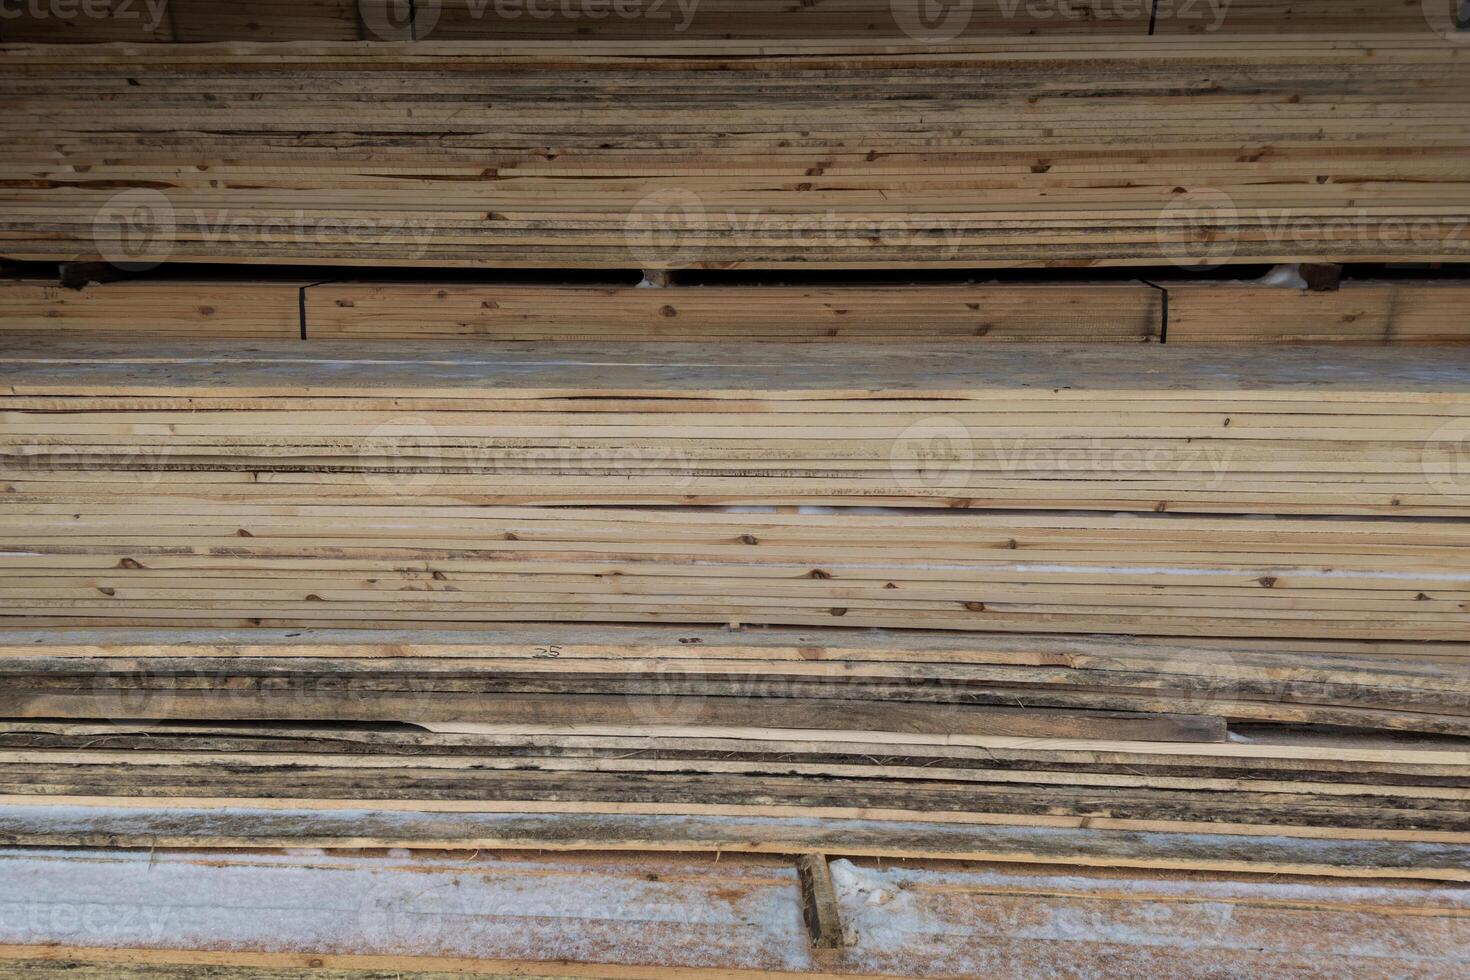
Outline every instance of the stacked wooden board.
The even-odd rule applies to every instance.
[[[9,618],[26,622],[168,624],[478,623],[505,620],[755,623],[1020,631],[1456,640],[1470,622],[1462,439],[1470,410],[1470,375],[1434,350],[1155,348],[1141,373],[1130,347],[1059,348],[1044,358],[1010,346],[705,346],[694,359],[685,345],[376,345],[368,353],[336,343],[139,344],[44,340],[13,346],[2,359],[6,499],[0,585]]]
[[[551,725],[798,729],[914,735],[1021,736],[1173,742],[1221,742],[1229,720],[1260,725],[1312,724],[1440,735],[1466,734],[1466,644],[1369,643],[1360,641],[1212,641],[863,630],[538,625],[463,632],[110,629],[0,632],[0,670],[6,678],[5,715],[17,719],[155,718],[311,723],[300,702],[318,701],[319,721],[368,723],[400,720],[403,713],[436,724],[526,724],[532,701],[565,694],[569,710]],[[783,724],[755,725],[758,716],[779,717],[790,698],[844,706],[845,717],[785,710]],[[860,707],[893,701],[893,725]],[[926,722],[940,716],[937,705],[947,709],[942,729]],[[193,712],[195,702],[214,702],[208,712]],[[623,705],[612,705],[612,693],[630,695]]]
[[[977,343],[1248,343],[1459,344],[1470,342],[1470,322],[1463,313],[1470,298],[1470,279],[1354,279],[1331,291],[1313,291],[1234,279],[1207,281],[916,283],[888,285],[716,285],[655,289],[626,284],[554,285],[452,281],[409,282],[145,279],[63,288],[50,279],[0,279],[0,330],[7,333],[72,332],[103,335],[351,340],[422,340],[472,338],[503,342],[757,342],[845,344]]]
[[[1165,280],[1128,284],[1073,283],[1047,284],[906,285],[886,287],[703,287],[657,290],[627,287],[576,288],[452,283],[322,283],[305,289],[308,339],[417,339],[471,337],[509,341],[739,341],[903,343],[942,341],[1053,343],[1281,343],[1446,344],[1470,342],[1470,280],[1356,280],[1327,292],[1232,280],[1200,282]]]
[[[574,45],[557,18],[523,18],[502,44],[466,6],[418,3],[397,21],[379,4],[177,5],[160,40],[307,39],[295,44],[0,46],[0,260],[108,262],[149,277],[63,292],[34,277],[0,284],[0,844],[73,849],[56,868],[0,847],[0,862],[43,897],[115,859],[96,848],[212,849],[208,867],[272,859],[225,849],[443,849],[469,867],[480,848],[796,854],[802,918],[825,958],[789,956],[791,972],[903,973],[913,961],[876,948],[843,956],[848,924],[908,940],[922,925],[864,910],[929,902],[953,923],[978,921],[953,898],[975,883],[945,868],[937,906],[920,877],[873,879],[822,857],[1066,865],[1174,871],[1433,882],[1375,890],[1372,910],[1292,883],[1259,902],[1309,906],[1343,935],[1410,917],[1424,972],[1455,959],[1461,883],[1470,881],[1470,393],[1462,279],[1355,281],[1331,293],[1194,278],[1197,265],[1276,262],[1454,263],[1470,249],[1470,53],[1413,3],[1379,8],[1371,23],[1419,22],[1366,38],[1274,37],[1274,29],[1369,15],[1363,3],[1238,3],[1242,37],[1193,38],[1177,7],[1153,3],[1148,18],[1058,20],[1027,40],[988,38],[994,5],[979,4],[954,36],[882,34],[883,6],[856,1],[806,6],[778,45],[727,38],[764,6],[714,2],[678,44],[619,19]],[[909,268],[1150,265],[1134,279],[887,285],[841,274],[789,284],[678,286],[674,268]],[[203,923],[139,946],[120,930],[94,951],[1,917],[0,965],[70,956],[82,974],[122,963],[186,973],[219,937]],[[618,285],[480,281],[412,266],[616,267]],[[322,958],[352,947],[329,922],[317,947],[272,940],[311,969],[417,970],[404,958]],[[917,966],[922,975],[997,973],[985,942]],[[437,942],[438,967],[485,972],[497,947]],[[244,915],[217,963],[269,970]],[[278,267],[184,281],[157,264],[195,261]],[[1087,905],[1096,937],[1099,887],[1070,874],[1064,917]],[[287,876],[320,891],[341,854],[316,854]],[[714,977],[745,963],[705,947]],[[1268,930],[1239,929],[1224,943],[1266,942]],[[561,970],[508,957],[510,973]]]
[[[1470,342],[1470,283],[1451,281],[1393,281],[1344,283],[1340,289],[1323,292],[1234,283],[1169,284],[1168,341],[1175,343],[1277,343],[1462,344]]]
[[[499,341],[570,341],[902,343],[941,341],[963,342],[1148,343],[1161,339],[1163,292],[1147,284],[1017,284],[854,286],[707,286],[679,288],[515,286],[460,283],[333,283],[314,285],[305,291],[307,335],[310,339],[375,340],[479,337]]]
[[[798,870],[789,859],[754,855],[530,854],[491,850],[450,854],[337,852],[211,853],[157,847],[146,851],[4,848],[0,863],[33,914],[0,920],[0,941],[29,941],[28,946],[0,945],[0,970],[38,980],[278,980],[314,976],[342,980],[446,980],[452,976],[674,978],[918,977],[957,980],[978,976],[1087,975],[1103,962],[1118,976],[1195,976],[1203,961],[1216,976],[1453,976],[1462,968],[1470,924],[1467,889],[1437,882],[1324,880],[1294,876],[1088,870],[842,858],[830,862],[829,907],[837,927],[831,948],[814,947],[802,922],[809,907]],[[98,900],[100,894],[127,893],[125,912]]]
[[[667,45],[553,42],[271,46],[9,47],[0,53],[0,83],[12,97],[0,126],[0,257],[36,260],[287,262],[367,265],[644,267],[911,267],[1331,261],[1457,261],[1470,254],[1470,64],[1465,47],[1434,36],[1396,35],[1373,40],[1148,38],[1133,42],[1089,37],[905,46],[828,42],[789,43],[775,53],[755,43],[686,41],[671,55]]]
[[[1465,515],[1458,434],[1470,403],[1464,363],[1436,348],[1179,346],[859,345],[381,343],[68,340],[17,335],[0,358],[9,500],[44,504],[48,493],[73,493],[92,503],[127,505],[169,486],[205,505],[212,484],[223,498],[269,504],[477,506],[515,504],[873,504],[970,509],[1134,511],[1140,526],[1163,527],[1174,513],[1368,515],[1438,519]],[[751,515],[744,520],[803,523],[801,515]],[[648,519],[681,520],[670,511]]]
[[[794,4],[780,0],[633,0],[617,4],[585,0],[500,0],[421,0],[412,7],[389,0],[233,0],[229,4],[211,0],[95,0],[85,6],[50,3],[15,4],[0,23],[0,41],[50,43],[121,41],[211,41],[464,40],[624,38],[634,39],[727,38],[783,39],[838,38],[941,40],[1013,35],[1100,34],[1134,37],[1181,34],[1216,36],[1294,33],[1366,35],[1451,29],[1457,0],[1401,0],[1392,4],[1367,0],[1030,0],[972,0],[952,8],[926,9],[920,0],[826,0],[822,3]]]
[[[25,622],[252,625],[430,623],[471,625],[491,621],[705,622],[918,627],[934,629],[1081,632],[1113,630],[1183,636],[1261,636],[1450,640],[1463,638],[1470,609],[1465,530],[1431,521],[1305,520],[1262,524],[1240,519],[964,515],[937,511],[915,517],[658,514],[524,508],[170,502],[171,513],[158,517],[158,503],[81,503],[61,492],[49,503],[16,505],[4,519],[6,551],[0,565],[6,619]]]
[[[1462,737],[1470,728],[1466,644],[1262,642],[1184,644],[1117,638],[994,637],[875,631],[583,627],[544,624],[478,632],[67,630],[0,633],[6,722],[0,728],[0,797],[6,808],[59,804],[86,807],[123,830],[116,808],[156,807],[173,814],[175,843],[239,842],[282,830],[196,817],[197,808],[287,809],[329,817],[342,809],[431,814],[577,814],[867,820],[847,852],[897,856],[947,853],[915,836],[913,823],[1215,833],[1326,840],[1470,845],[1470,754]],[[696,835],[670,847],[705,848],[715,841]],[[790,849],[792,841],[731,848]],[[428,829],[408,824],[396,844]],[[1203,850],[1195,867],[1222,867]],[[1001,840],[991,856],[1024,848]]]

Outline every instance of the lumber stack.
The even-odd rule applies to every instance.
[[[847,746],[796,737],[743,740],[721,727],[712,738],[563,736],[547,725],[522,735],[418,735],[341,726],[316,730],[272,726],[9,723],[29,742],[51,748],[3,752],[0,780],[6,802],[51,796],[61,803],[167,808],[257,806],[276,800],[305,812],[381,808],[429,812],[594,813],[976,823],[1167,832],[1199,832],[1467,844],[1465,751],[1366,749],[1347,739],[1310,746],[1253,744],[1249,756],[1217,742],[1209,745],[1026,738],[1032,749],[1019,754],[1002,739],[976,739],[970,748],[852,739]]]
[[[17,504],[5,517],[0,593],[8,620],[32,623],[272,625],[461,624],[536,620],[881,626],[966,630],[1081,632],[1109,631],[1186,636],[1262,636],[1448,640],[1463,638],[1470,613],[1466,530],[1429,521],[1315,520],[1260,522],[1240,518],[1003,516],[937,512],[916,516],[659,513],[559,509],[179,502],[161,517],[156,503],[77,503],[58,491],[50,504]]]
[[[763,267],[1089,266],[1284,261],[1458,261],[1470,254],[1470,99],[1464,45],[1404,34],[1372,41],[1299,39],[1083,38],[901,46],[835,42],[792,43],[771,54],[759,45],[691,40],[678,45],[517,43],[247,46],[174,45],[94,51],[81,46],[9,47],[0,61],[0,81],[13,98],[0,126],[0,256],[32,260],[276,262],[442,266]]]
[[[1012,347],[708,345],[692,360],[684,346],[377,345],[368,354],[334,343],[173,344],[145,355],[138,345],[53,341],[7,351],[2,372],[6,502],[0,591],[14,620],[66,623],[333,625],[351,622],[468,624],[505,620],[750,623],[1058,632],[1124,631],[1167,635],[1459,639],[1470,621],[1462,443],[1470,407],[1470,375],[1432,350],[1156,348],[1149,371],[1138,373],[1131,347],[1061,348],[1044,358]],[[796,514],[781,505],[822,502]],[[732,513],[711,504],[756,505]]]
[[[981,921],[955,896],[974,883],[946,873],[944,899],[825,860],[958,860],[1139,869],[1166,892],[1162,871],[1470,882],[1470,339],[1457,264],[1470,254],[1470,59],[1417,4],[1239,2],[1201,33],[1171,4],[1027,28],[1007,4],[979,3],[948,37],[885,34],[909,9],[860,0],[813,3],[780,18],[766,0],[711,0],[674,38],[621,15],[573,42],[574,16],[482,19],[468,4],[172,4],[153,44],[29,45],[0,22],[0,265],[0,379],[0,859],[29,882],[84,870],[35,867],[18,848],[150,849],[212,850],[220,870],[242,849],[450,850],[607,850],[791,855],[800,916],[743,907],[732,921],[778,923],[790,971],[901,973],[913,962],[848,930],[928,936],[930,919],[887,921],[869,905]],[[51,959],[188,971],[209,928],[140,945],[122,933],[90,953],[40,929],[18,938],[0,914],[0,965]],[[1354,922],[1461,911],[1402,883]],[[487,971],[494,946],[441,942],[432,946],[446,972]],[[307,968],[403,971],[423,964],[391,956],[329,961],[301,947]],[[923,975],[994,974],[996,963],[969,946]],[[1339,898],[1276,891],[1279,901],[1343,922]],[[766,970],[772,959],[714,954],[685,965]],[[1358,20],[1371,37],[1288,34]],[[1435,969],[1456,946],[1443,928],[1424,941]],[[1070,882],[1064,917],[1107,889]],[[1311,291],[1264,263],[1310,264]],[[324,852],[302,886],[350,867]],[[1266,941],[1271,930],[1239,928],[1225,945]],[[227,947],[250,952],[259,938],[242,926]]]
[[[951,8],[927,9],[917,0],[826,0],[820,4],[792,5],[781,0],[701,0],[697,3],[656,0],[620,3],[572,2],[543,3],[434,0],[403,11],[391,0],[252,0],[160,0],[154,3],[96,0],[86,6],[29,3],[11,8],[0,26],[0,40],[16,43],[260,41],[586,39],[748,38],[784,41],[827,38],[942,41],[1012,35],[1101,34],[1128,37],[1184,34],[1218,36],[1296,33],[1370,36],[1452,29],[1456,0],[1403,0],[1394,4],[1364,0],[1163,0],[1159,2],[976,0]]]
[[[887,630],[753,628],[741,631],[687,626],[582,626],[542,623],[463,631],[95,629],[0,630],[0,672],[6,677],[5,714],[14,719],[145,719],[182,721],[205,716],[194,704],[211,703],[216,721],[372,723],[412,718],[436,724],[527,725],[629,727],[765,728],[925,737],[947,735],[1119,740],[1148,731],[1160,742],[1222,742],[1228,725],[1320,725],[1433,735],[1465,734],[1469,681],[1461,673],[1470,645],[1350,641],[1190,641],[1137,637],[1015,635]],[[564,694],[569,708],[564,717],[530,720],[530,702]],[[782,708],[792,698],[843,706],[850,714],[801,713]],[[942,708],[950,715],[942,729],[924,722]],[[897,712],[887,720],[874,712],[885,702]],[[317,700],[315,719],[302,713],[311,700]],[[784,719],[781,724],[757,725],[761,716]]]
[[[1460,361],[1433,348],[1152,346],[1142,361],[1131,344],[1038,349],[1012,345],[609,344],[382,343],[363,348],[346,341],[282,342],[56,340],[17,337],[0,359],[5,475],[12,503],[146,506],[165,495],[205,517],[212,503],[286,507],[312,504],[387,509],[455,507],[469,515],[488,505],[798,504],[1145,512],[1150,527],[1175,526],[1158,515],[1198,513],[1453,518],[1465,516],[1461,434],[1470,407],[1470,381]],[[968,519],[939,513],[905,521]],[[647,520],[683,520],[674,513],[651,513]]]
[[[1470,721],[1465,644],[1172,643],[867,631],[731,631],[679,628],[539,626],[468,633],[129,630],[13,632],[0,635],[6,722],[0,726],[0,794],[10,806],[59,800],[88,807],[159,807],[180,812],[174,835],[219,835],[188,815],[191,807],[282,807],[320,813],[357,808],[446,813],[695,815],[711,818],[824,818],[875,822],[872,853],[924,853],[909,821],[1136,831],[1192,830],[1298,839],[1470,843],[1470,758],[1462,738]]]

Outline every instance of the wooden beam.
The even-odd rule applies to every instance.
[[[814,949],[835,950],[851,944],[846,938],[829,867],[825,856],[820,854],[806,854],[798,856],[796,864],[800,879],[802,916]]]
[[[1160,292],[1142,284],[834,286],[700,286],[661,290],[632,287],[575,287],[453,284],[331,283],[306,289],[308,339],[388,340],[474,337],[486,341],[807,342],[823,344],[949,342],[1151,343],[1160,339]]]

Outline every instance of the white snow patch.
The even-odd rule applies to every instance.
[[[1308,288],[1306,280],[1301,276],[1299,264],[1279,264],[1274,267],[1264,276],[1257,280],[1258,285],[1304,290]]]

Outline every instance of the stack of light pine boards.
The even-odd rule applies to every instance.
[[[0,48],[0,83],[10,97],[0,130],[0,258],[539,267],[878,267],[1151,264],[1167,261],[1458,261],[1470,254],[1470,188],[1463,163],[1470,150],[1470,47],[1424,31],[1363,40],[1265,37],[1023,38],[935,45],[816,41],[767,46],[741,41],[625,42],[436,42],[380,45],[366,61],[358,44],[14,46]]]
[[[7,507],[0,591],[12,620],[211,625],[473,622],[542,619],[837,625],[1062,632],[1125,631],[1176,635],[1458,640],[1470,624],[1470,555],[1462,440],[1470,423],[1470,373],[1436,348],[1240,348],[1108,345],[1050,350],[1044,358],[1016,345],[610,345],[293,342],[15,341],[0,358]]]

